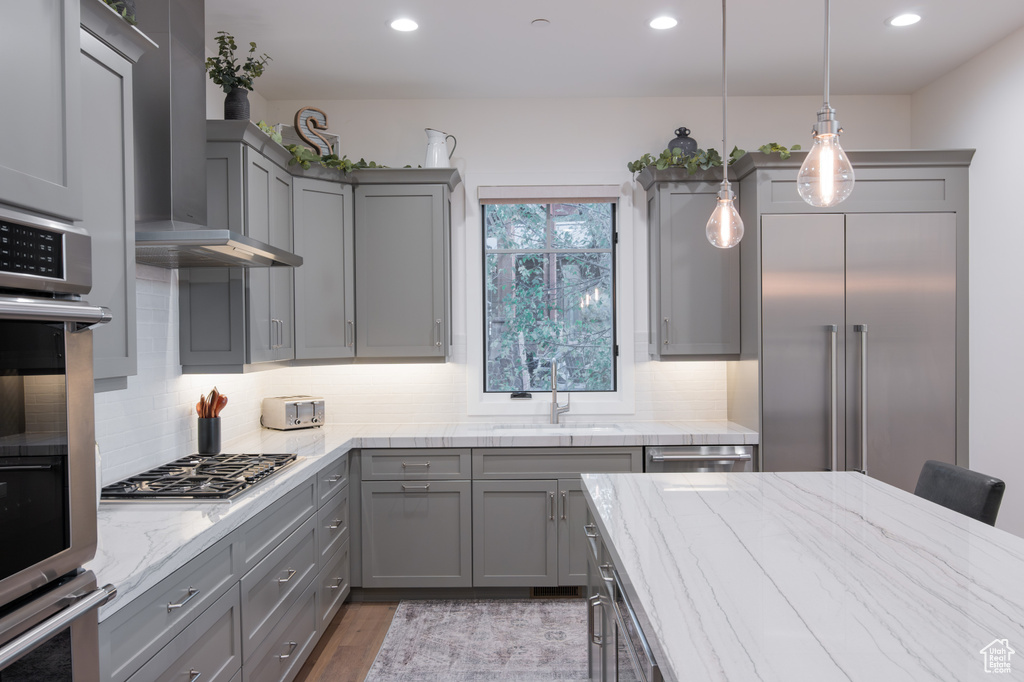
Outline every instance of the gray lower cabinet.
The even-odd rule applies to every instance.
[[[718,249],[707,240],[704,227],[716,204],[721,177],[719,171],[688,176],[680,169],[657,170],[648,167],[637,178],[647,192],[648,209],[649,329],[649,353],[655,359],[674,357],[738,355],[740,350],[740,249]]]
[[[353,191],[350,185],[313,178],[295,177],[293,187],[294,209],[294,251],[303,258],[303,265],[295,271],[295,356],[297,360],[353,357],[355,348],[355,317]]]
[[[94,329],[94,378],[100,381],[97,388],[125,388],[126,377],[137,374],[134,152],[132,77],[134,60],[140,56],[148,40],[99,2],[83,2],[80,75],[81,79],[81,124],[85,134],[82,142],[83,186],[82,225],[91,235],[93,286],[88,298],[91,303],[109,308],[112,313],[111,321]],[[110,45],[95,36],[101,34],[116,43]]]
[[[481,481],[473,481],[473,540],[474,586],[553,586],[558,584],[558,540],[557,517],[558,481],[522,480]]]
[[[199,679],[237,682],[240,673],[245,680],[284,682],[292,680],[350,591],[351,572],[347,522],[348,481],[321,500],[316,493],[329,488],[317,484],[347,470],[348,454],[298,485],[292,491],[143,594],[100,623],[100,678],[106,682],[139,682]]]
[[[427,182],[422,171],[395,169],[356,172],[355,207],[355,352],[357,358],[415,358],[444,360],[450,344],[450,192],[458,181],[458,172],[450,169],[431,169],[432,176],[447,176],[440,182]]]
[[[5,106],[0,107],[0,128],[7,133],[0,137],[0,202],[32,211],[71,220],[82,219],[82,146],[80,110],[79,0],[34,0],[30,2],[4,3],[4,18],[0,25],[0,59],[6,65],[0,77]]]
[[[469,480],[383,481],[364,481],[361,486],[362,560],[362,586],[367,588],[380,587],[468,587],[472,585],[471,518],[471,484]]]

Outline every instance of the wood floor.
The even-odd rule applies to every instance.
[[[294,682],[362,682],[372,665],[390,625],[398,602],[376,603],[350,603],[344,604],[299,672]]]

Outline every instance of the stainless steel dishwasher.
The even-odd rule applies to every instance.
[[[645,472],[652,473],[667,472],[686,473],[709,472],[752,472],[754,445],[696,445],[694,446],[661,446],[645,448]]]

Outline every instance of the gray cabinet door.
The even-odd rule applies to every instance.
[[[553,586],[558,584],[558,537],[556,525],[558,482],[554,480],[506,480],[502,481],[473,481],[473,585],[478,586]]]
[[[81,117],[83,128],[89,132],[83,139],[83,226],[92,237],[92,262],[93,286],[88,298],[91,303],[108,307],[112,313],[112,322],[94,328],[94,379],[134,376],[137,372],[136,335],[136,312],[134,170],[132,103],[132,64],[84,30],[81,34]]]
[[[294,358],[294,269],[286,267],[270,267],[269,271],[270,275],[270,310],[277,337],[274,343],[272,356],[274,360],[286,360]],[[271,189],[270,206],[271,212],[270,235],[269,243],[273,246],[289,251],[293,250],[293,232],[292,177],[287,171],[275,165]]]
[[[295,289],[295,359],[350,358],[354,355],[354,309],[353,195],[351,186],[327,181],[308,178],[295,178],[293,187],[294,207],[294,251],[303,258],[303,265],[294,271]]]
[[[364,481],[361,486],[362,500],[362,587],[467,587],[472,586],[471,481]]]
[[[445,266],[446,194],[441,185],[357,186],[355,195],[356,356],[365,358],[424,357],[446,357],[447,337]]]
[[[715,207],[717,187],[707,182],[688,183],[658,183],[650,190],[657,193],[648,202],[650,290],[650,351],[654,357],[685,355],[737,355],[740,350],[740,277],[738,249],[719,249],[710,244],[705,235],[705,225]]]
[[[847,442],[846,469],[865,469],[870,476],[912,492],[925,460],[931,459],[956,463],[956,213],[908,213],[904,214],[851,214],[846,217]],[[860,443],[865,418],[867,435],[867,466],[862,461]],[[866,382],[867,415],[863,414],[860,398]],[[857,331],[859,324],[867,327],[866,335]],[[866,342],[867,366],[862,363]]]
[[[0,158],[0,202],[72,220],[82,219],[82,172],[80,111],[80,60],[79,47],[80,17],[79,0],[33,0],[29,2],[3,3],[4,16],[0,26],[0,57],[5,65],[0,81],[5,104],[0,110]]]
[[[582,481],[578,478],[573,479],[559,479],[558,484],[558,585],[584,585],[587,581],[587,539],[584,532],[587,516],[587,504],[583,492]]]
[[[831,414],[831,372],[834,361],[837,368],[835,438],[839,468],[844,469],[844,374],[843,370],[845,315],[844,215],[766,215],[762,217],[762,403],[761,454],[763,471],[821,471],[830,468],[830,448],[833,441]],[[831,325],[836,325],[836,357],[831,356]]]

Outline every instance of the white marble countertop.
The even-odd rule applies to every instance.
[[[297,453],[301,460],[230,502],[100,502],[98,517],[98,545],[96,557],[84,567],[94,572],[100,584],[114,584],[119,597],[99,610],[100,621],[106,618],[280,498],[313,473],[354,448],[475,447],[537,447],[720,444],[757,444],[757,433],[729,422],[633,422],[629,423],[595,423],[588,426],[478,423],[328,426],[322,428],[281,432],[262,428],[248,436],[224,443],[223,452]]]
[[[858,473],[767,473],[584,475],[585,492],[599,527],[666,680],[739,680],[894,682],[904,680],[948,680],[952,682],[989,679],[981,650],[997,639],[1024,653],[1024,540]],[[1011,660],[1012,672],[1002,679],[1024,679],[1024,660]]]

